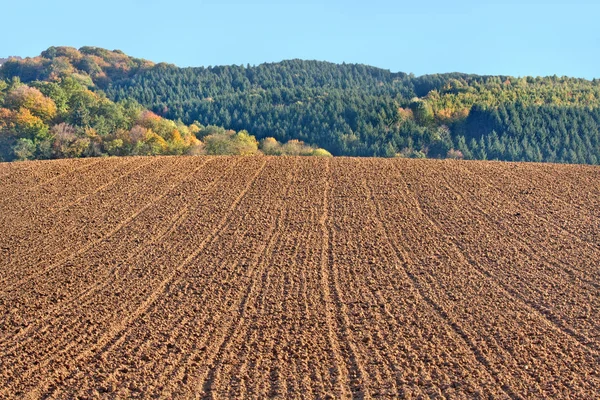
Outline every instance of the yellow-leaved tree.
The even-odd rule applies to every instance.
[[[38,89],[30,87],[26,85],[19,85],[10,91],[6,97],[5,102],[5,106],[12,109],[18,109],[23,108],[28,110],[33,115],[41,119],[42,121],[47,123],[56,117],[57,109],[55,102],[51,99],[45,96]]]

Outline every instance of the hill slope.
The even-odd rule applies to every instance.
[[[600,188],[598,167],[417,160],[284,158],[258,157],[156,157],[71,160],[0,164],[0,244],[0,397],[219,397],[338,397],[595,398],[600,392],[600,378],[597,373],[600,344],[599,248]]]
[[[136,101],[161,116],[189,124],[216,125],[235,130],[246,130],[260,139],[270,137],[283,141],[298,139],[327,149],[335,155],[427,157],[439,157],[582,163],[597,164],[600,160],[600,81],[560,77],[535,78],[531,77],[481,76],[457,73],[415,76],[362,65],[293,60],[255,66],[218,66],[206,68],[180,68],[165,63],[155,64],[146,60],[130,57],[121,52],[89,47],[80,48],[51,47],[38,57],[7,62],[0,70],[0,76],[8,80],[18,76],[22,81],[53,80],[73,74],[89,81],[96,91],[101,90],[113,101]]]
[[[146,68],[154,64],[142,60],[132,59],[120,52],[109,52],[93,48],[50,48],[39,57],[24,59],[10,58],[0,69],[0,85],[0,161],[36,159],[139,155],[221,154],[249,155],[259,152],[259,144],[255,137],[243,130],[237,132],[212,125],[204,126],[197,122],[186,124],[164,118],[146,109],[132,98],[112,102],[97,86],[117,71],[121,76],[129,67]],[[283,144],[272,138],[265,138],[260,145],[262,152],[273,155],[285,154],[298,155],[330,155],[327,151],[293,140]]]

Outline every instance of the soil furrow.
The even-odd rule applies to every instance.
[[[508,266],[491,270],[483,269],[502,287],[541,314],[559,329],[593,351],[598,352],[597,344],[589,338],[600,336],[599,328],[594,322],[599,316],[600,303],[598,303],[599,287],[598,283],[586,277],[585,273],[571,268],[571,264],[561,260],[550,252],[542,253],[543,247],[508,226],[503,229],[499,228],[498,220],[485,210],[484,198],[472,200],[463,199],[467,202],[469,209],[482,215],[476,219],[482,223],[477,228],[486,230],[479,235],[480,241],[487,240],[485,233],[496,232],[494,243],[508,242],[501,247],[506,249],[517,248],[519,253],[525,255],[524,264],[531,266],[525,270]],[[481,246],[472,246],[469,239],[477,235],[471,232],[467,239],[460,241],[453,239],[456,245],[481,262],[482,267],[490,263],[494,263],[496,259],[487,255],[483,260],[472,252]],[[565,302],[565,298],[576,293],[589,301],[581,307],[575,307]],[[450,230],[454,235],[469,228],[463,226],[452,230],[453,225],[462,219],[455,218],[439,225],[440,229]],[[448,184],[448,188],[457,196],[461,195]],[[545,288],[560,286],[560,288],[548,292]],[[437,204],[449,204],[453,202],[449,201]],[[441,217],[449,213],[443,211]],[[513,235],[505,235],[508,230]],[[489,225],[484,222],[490,221]]]
[[[600,170],[596,167],[482,162],[257,156],[253,157],[155,157],[0,164],[0,398],[377,398],[516,399],[537,398],[592,399],[600,396],[600,299],[599,238]]]
[[[249,271],[252,278],[249,284],[245,290],[238,305],[235,316],[228,325],[224,331],[225,334],[218,339],[215,353],[207,354],[205,363],[211,366],[197,381],[195,392],[201,397],[208,397],[212,391],[212,387],[216,380],[219,369],[223,366],[220,362],[229,351],[234,338],[245,321],[248,310],[248,302],[252,294],[256,289],[257,278],[261,271],[261,265],[264,269],[264,260],[266,256],[272,252],[274,244],[280,239],[281,233],[281,222],[285,212],[288,211],[279,203],[279,210],[274,225],[274,229],[267,233],[268,241],[264,246],[256,263],[252,263],[254,269]],[[286,183],[284,197],[288,197],[289,189],[293,181],[291,176],[288,175],[285,179]]]
[[[22,243],[20,239],[10,248],[9,265],[11,260],[18,257],[21,262],[13,266],[19,267],[16,277],[6,273],[6,278],[0,281],[4,291],[8,291],[35,277],[47,274],[59,265],[74,256],[81,254],[101,242],[111,237],[147,209],[155,202],[167,196],[171,190],[179,185],[186,177],[190,175],[189,171],[172,173],[167,162],[161,166],[161,173],[157,174],[157,182],[160,188],[157,195],[150,197],[150,201],[140,204],[133,201],[127,207],[123,206],[119,211],[123,219],[115,216],[114,207],[124,199],[118,197],[105,202],[102,198],[94,199],[94,203],[102,202],[102,207],[108,209],[104,215],[95,213],[88,218],[75,217],[67,227],[58,226],[49,234],[43,233],[39,239],[45,239],[47,243],[38,241],[37,252],[32,254],[28,243]],[[30,260],[32,272],[23,274],[24,270],[27,271],[22,260]],[[133,192],[141,183],[138,176],[138,181],[126,189]],[[122,188],[115,188],[115,191],[125,192],[125,196],[129,197],[129,193]],[[51,251],[52,247],[60,249],[55,256]],[[98,226],[97,230],[93,231],[97,221],[105,224]],[[45,257],[41,259],[36,255],[41,252]],[[183,163],[180,161],[174,165],[177,172],[177,165]],[[138,190],[138,194],[143,194],[145,190]],[[7,265],[2,265],[2,269],[8,269]],[[141,195],[142,201],[146,197]],[[73,247],[78,250],[72,251]]]
[[[343,396],[349,395],[345,390],[346,386],[350,389],[352,397],[360,394],[360,383],[356,381],[362,377],[358,374],[365,374],[358,365],[355,355],[342,355],[343,341],[340,341],[338,321],[335,310],[337,307],[335,301],[339,302],[339,298],[335,298],[338,289],[335,285],[335,278],[331,276],[333,267],[332,263],[330,245],[331,247],[331,230],[327,227],[331,225],[330,216],[330,200],[331,184],[326,176],[323,183],[324,188],[323,193],[323,200],[322,204],[323,212],[319,220],[319,225],[321,229],[322,244],[321,251],[321,266],[322,288],[325,302],[324,306],[326,311],[329,340],[339,365],[346,364],[345,369],[339,372],[340,376],[345,375],[343,383],[339,390]],[[330,164],[328,161],[326,172],[330,177]]]
[[[226,261],[223,261],[220,265],[216,265],[214,269],[208,269],[208,266],[199,270],[193,268],[183,274],[169,286],[173,288],[180,288],[175,291],[172,288],[165,291],[166,297],[161,300],[162,306],[149,311],[149,315],[157,312],[156,318],[161,319],[161,309],[164,307],[170,308],[170,304],[164,304],[168,298],[178,298],[178,293],[184,293],[186,297],[180,298],[183,303],[187,302],[187,297],[191,296],[201,302],[194,301],[193,308],[203,308],[202,302],[209,300],[209,296],[202,293],[206,290],[209,290],[212,286],[204,284],[194,286],[192,282],[200,278],[196,274],[201,273],[200,277],[204,280],[209,279],[226,279],[215,276],[220,274],[226,269]],[[202,342],[199,337],[193,344],[193,349],[183,352],[175,348],[178,351],[171,357],[174,362],[166,365],[159,359],[149,367],[154,371],[153,374],[156,384],[154,390],[158,390],[158,393],[164,392],[169,386],[173,391],[175,382],[182,382],[170,380],[181,378],[187,385],[191,385],[192,378],[188,377],[188,373],[182,370],[189,368],[188,361],[195,365],[198,352],[203,355],[209,350],[199,351],[199,347],[202,347]],[[207,321],[194,321],[205,314],[198,314],[190,317],[190,321],[186,324],[185,329],[177,330],[170,335],[181,345],[185,345],[185,340],[177,340],[177,338],[184,339],[193,336],[197,336],[197,333],[193,331],[193,327],[200,326],[211,323],[212,317]],[[191,264],[201,266],[205,264],[209,260],[204,260],[204,257],[218,257],[218,253],[225,250],[220,246],[218,242],[211,242],[200,258],[195,259]],[[222,228],[220,234],[230,235],[232,233],[226,233],[231,229],[238,234],[243,235],[236,226],[241,220],[237,218],[230,218],[227,226]],[[254,185],[252,189],[254,198],[257,194],[264,196],[264,185],[261,181],[260,188]],[[249,214],[242,219],[247,220],[245,229],[249,228],[253,222],[253,218],[249,218]],[[253,203],[249,197],[243,206],[244,209]],[[130,338],[125,342],[130,344],[132,339],[135,340],[135,335],[131,338],[132,334],[127,334]],[[132,351],[137,352],[136,348],[141,350],[143,346],[140,345],[135,347]],[[184,304],[181,304],[171,312],[177,313],[177,310]],[[159,325],[159,330],[162,330],[165,325]],[[144,353],[143,358],[148,357],[155,358],[151,355],[146,356]],[[185,283],[185,289],[181,292],[181,288]],[[242,215],[242,210],[235,213]],[[140,329],[144,328],[144,325],[139,325]],[[228,285],[229,289],[236,286]],[[221,304],[218,301],[212,305]],[[178,321],[174,325],[179,326]],[[143,382],[144,378],[138,378]],[[268,213],[268,209],[263,211]],[[110,353],[114,353],[113,349]],[[157,333],[152,333],[153,336]]]
[[[103,168],[97,168],[86,175],[90,178],[82,184],[73,184],[72,179],[67,179],[66,183],[55,182],[50,190],[38,197],[40,201],[34,202],[25,202],[13,208],[11,215],[0,217],[0,226],[6,227],[6,232],[0,232],[8,238],[7,244],[16,236],[18,241],[24,237],[32,237],[31,231],[36,231],[36,227],[52,225],[55,220],[60,218],[57,214],[61,211],[72,209],[80,202],[125,177],[153,162],[155,160],[149,160],[145,164],[133,159],[128,160],[114,160]],[[109,182],[103,185],[105,181]]]
[[[411,272],[405,266],[413,262],[407,253],[388,232],[389,228],[382,212],[381,204],[376,201],[373,185],[364,181],[363,185],[367,189],[368,197],[367,203],[372,204],[374,208],[368,213],[375,218],[374,224],[376,225],[387,245],[385,248],[389,248],[396,254],[390,254],[396,258],[390,264],[402,271],[402,275],[406,278],[403,283],[404,287],[408,282],[412,291],[416,291],[415,297],[420,300],[413,306],[413,313],[415,306],[422,309],[421,313],[425,313],[427,320],[432,321],[439,319],[437,325],[446,325],[452,334],[444,333],[450,337],[443,339],[447,346],[450,341],[461,342],[466,347],[463,351],[471,352],[472,356],[463,361],[463,368],[467,369],[464,365],[476,366],[477,362],[491,373],[485,375],[485,379],[489,382],[494,382],[495,372],[490,366],[488,361],[466,335],[460,326],[455,322],[450,320],[448,316],[435,301],[424,293],[419,282]],[[445,375],[450,377],[457,373],[447,368],[449,364],[434,362],[436,358],[443,359],[444,355],[437,349],[429,349],[423,364],[423,369],[431,371],[430,375],[434,376]],[[488,388],[489,392],[484,396],[489,396],[493,393],[493,397],[498,397],[502,394],[512,398],[517,397],[510,388],[502,385],[496,380],[495,388]],[[441,395],[446,397],[455,395],[456,382],[449,381],[446,385],[441,385]],[[398,322],[398,318],[392,314],[385,303],[394,304],[396,308],[401,303],[397,300],[390,302],[380,302],[391,323]],[[458,375],[460,380],[481,379],[480,372],[472,370]],[[414,343],[405,344],[410,350],[422,348],[425,344],[418,342]],[[368,172],[358,172],[355,173],[368,176]],[[401,387],[405,386],[401,380],[397,385]],[[406,334],[402,336],[409,337],[414,336],[414,334]],[[399,326],[393,329],[403,329]],[[363,168],[370,168],[366,164]],[[407,393],[399,393],[403,396]],[[380,289],[379,292],[386,293]]]
[[[452,261],[454,275],[447,275],[442,267],[425,272],[417,270],[413,275],[418,279],[428,283],[428,290],[444,301],[438,304],[448,303],[445,313],[466,322],[461,324],[468,335],[473,338],[479,337],[484,338],[488,345],[481,347],[490,354],[490,360],[502,373],[503,377],[512,381],[513,390],[517,393],[524,390],[523,383],[528,380],[545,381],[556,381],[556,375],[552,374],[543,378],[538,375],[538,371],[548,371],[549,364],[563,372],[559,375],[561,380],[574,373],[572,365],[562,362],[568,357],[578,359],[578,369],[587,370],[595,363],[594,358],[576,343],[564,341],[562,332],[553,332],[543,328],[547,322],[538,315],[531,315],[528,309],[514,303],[509,303],[509,299],[495,288],[486,285],[484,277],[478,276],[476,272],[456,255],[457,250],[446,244],[443,236],[433,239],[440,234],[433,231],[426,240],[435,240],[443,258]],[[421,194],[427,191],[435,193],[430,187],[425,186],[426,172],[418,167],[413,170],[402,169],[400,175],[409,177],[412,187],[412,196],[427,202],[433,201],[431,197],[426,198]],[[468,307],[460,308],[453,305],[467,302],[494,316],[495,324],[490,325],[474,318]],[[527,391],[531,395],[538,393],[545,395],[555,394],[556,386],[547,384],[541,385],[532,382]],[[585,391],[598,385],[597,379],[586,380],[573,385],[573,391]],[[541,351],[545,351],[545,359],[539,359],[536,355]],[[529,350],[521,352],[514,351],[524,346]],[[555,342],[562,342],[562,348],[555,346]],[[512,369],[505,368],[512,363],[516,366]],[[498,363],[497,359],[504,359],[503,364]],[[467,287],[463,281],[471,282]],[[512,362],[507,362],[508,354]],[[427,214],[422,214],[425,221]],[[421,243],[422,250],[425,243]],[[510,320],[505,319],[510,316]]]
[[[577,293],[589,299],[589,303],[582,309],[576,315],[585,315],[585,319],[597,320],[594,312],[600,306],[597,302],[600,286],[599,284],[586,278],[579,273],[573,271],[568,264],[555,257],[549,257],[535,250],[537,246],[526,240],[520,239],[516,241],[525,247],[519,250],[530,260],[529,266],[543,263],[543,274],[531,274],[531,278],[539,281],[536,286],[531,285],[529,270],[527,275],[521,268],[508,278],[517,282],[510,285],[505,284],[506,278],[499,278],[494,275],[494,271],[483,268],[479,268],[482,272],[515,299],[527,305],[548,320],[548,322],[584,346],[590,348],[597,356],[597,345],[584,333],[579,332],[577,328],[570,326],[568,320],[573,321],[573,317],[560,312],[558,314],[553,310],[560,298],[544,299],[547,294],[543,288],[558,285],[558,281],[562,287],[561,292],[566,293]],[[452,239],[455,244],[467,258],[472,265],[477,266],[477,262],[469,253],[469,248],[457,240]],[[489,214],[477,205],[470,204],[470,208],[482,214],[483,218],[493,221]],[[493,223],[489,229],[497,232],[506,240],[505,230],[501,231]],[[541,304],[531,299],[532,297],[542,299]],[[445,228],[438,223],[438,227],[442,232]],[[518,239],[520,234],[511,230]],[[458,193],[454,189],[450,188],[454,193]],[[531,272],[536,272],[532,267]]]
[[[116,298],[121,300],[124,294],[125,293],[120,291],[116,288],[119,286],[115,286],[115,287],[107,289],[108,290],[96,294],[96,298],[89,300],[95,302],[90,303],[93,307],[96,301],[95,308],[100,305],[96,303],[101,299],[105,302],[110,300],[111,297],[115,299],[115,291],[116,293]],[[64,347],[61,353],[69,353],[70,349],[77,345],[77,343],[70,343],[67,341],[65,345],[61,345]],[[89,325],[91,320],[99,317],[101,315],[88,315],[88,320],[87,324],[85,317],[79,317],[82,319],[82,323]],[[124,316],[119,316],[111,312],[107,317],[118,317],[120,321]],[[45,329],[39,332],[43,337],[47,336],[49,332]],[[131,278],[131,274],[135,275],[138,268],[136,268],[128,273],[128,278]],[[62,319],[68,318],[71,313],[67,313],[66,315],[58,317]],[[159,251],[159,249],[150,249],[150,254],[154,251]],[[106,297],[107,292],[111,292],[111,296]],[[31,345],[35,346],[35,341],[30,341]],[[84,304],[77,308],[84,308],[86,304]],[[156,282],[155,286],[160,284],[162,282]],[[100,321],[98,321],[93,324],[96,325],[100,323]],[[148,269],[148,273],[150,273],[152,269]],[[144,290],[140,293],[144,296]],[[142,259],[138,261],[145,261],[142,257]],[[93,332],[98,332],[95,328]],[[24,343],[21,343],[21,347],[23,347]],[[214,172],[218,171],[217,167]],[[135,311],[133,308],[130,312]],[[11,354],[10,352],[3,354]],[[147,286],[145,287],[150,287],[153,285]],[[34,337],[38,336],[37,333]],[[52,345],[56,347],[56,344]],[[138,296],[140,294],[135,294]],[[146,271],[146,269],[143,270]],[[54,330],[54,328],[51,329]]]
[[[504,218],[503,224],[509,227],[511,226],[511,219],[516,219],[514,226],[519,227],[521,235],[527,237],[529,243],[534,239],[538,239],[535,244],[548,255],[557,254],[552,258],[561,263],[557,256],[568,257],[568,263],[574,266],[569,268],[567,263],[562,263],[570,270],[574,269],[583,274],[593,272],[590,282],[598,287],[597,279],[600,275],[600,271],[597,267],[595,262],[600,256],[600,249],[597,241],[588,241],[537,212],[525,209],[521,202],[517,203],[509,196],[505,194],[509,189],[502,191],[496,189],[489,184],[481,174],[461,171],[462,176],[468,175],[475,178],[469,180],[471,189],[479,190],[483,195],[478,196],[476,202],[480,204],[490,199],[492,203],[490,208],[497,214],[496,223],[500,223],[501,218]],[[576,221],[581,220],[581,216],[574,218],[576,213],[571,215],[568,221]],[[454,184],[466,190],[461,181],[457,180]],[[451,169],[443,168],[454,176],[455,172]],[[500,210],[495,204],[496,201],[504,207]],[[588,248],[588,252],[581,252],[582,248]],[[574,254],[570,254],[570,249],[576,249]],[[465,195],[469,195],[470,191],[464,190]],[[478,185],[476,181],[484,182]],[[538,240],[545,237],[547,240]],[[508,210],[514,210],[511,214]],[[576,243],[570,243],[572,239]],[[509,188],[511,184],[504,187]],[[556,214],[551,217],[556,218]]]
[[[98,279],[95,283],[84,288],[80,293],[74,294],[66,300],[59,303],[56,306],[46,309],[37,304],[39,312],[32,315],[27,316],[30,320],[35,320],[35,324],[30,324],[12,336],[7,335],[2,337],[0,341],[0,347],[4,342],[18,340],[26,335],[35,328],[46,323],[62,311],[67,309],[75,303],[81,303],[89,296],[96,292],[105,288],[118,278],[118,267],[114,267],[106,274],[107,280],[102,280]],[[164,230],[152,238],[148,245],[152,245],[155,242],[159,241],[165,236],[173,232],[189,214],[188,206],[185,206],[173,216]],[[131,253],[124,259],[124,264],[138,256],[144,251],[144,247],[138,247],[140,248]],[[31,302],[28,302],[27,306],[31,307]],[[22,316],[24,310],[19,310]]]
[[[0,206],[11,201],[20,196],[28,195],[43,186],[54,181],[62,178],[69,174],[82,171],[95,164],[101,163],[102,159],[80,159],[76,160],[57,160],[41,162],[11,163],[5,165],[16,165],[15,170],[11,171],[2,180],[5,185],[2,185],[0,193]],[[30,166],[34,171],[25,170]]]
[[[264,369],[260,364],[274,351],[284,351],[273,346],[272,338],[277,336],[278,329],[270,324],[257,331],[255,326],[267,315],[276,316],[272,312],[266,311],[263,307],[274,305],[271,301],[261,304],[263,299],[273,299],[272,295],[280,293],[271,278],[274,272],[281,270],[273,264],[274,260],[265,257],[271,254],[279,254],[286,251],[287,246],[279,240],[281,234],[287,231],[278,227],[281,223],[287,223],[289,211],[286,207],[278,218],[277,227],[271,241],[266,246],[262,246],[261,259],[257,263],[253,262],[249,265],[257,265],[250,277],[249,288],[244,296],[244,318],[235,325],[236,329],[229,336],[225,344],[219,339],[215,342],[211,339],[210,343],[221,343],[221,356],[216,357],[218,361],[216,365],[211,368],[207,368],[205,374],[199,379],[200,385],[198,389],[207,389],[210,385],[212,395],[218,397],[227,393],[231,396],[257,397],[272,396],[270,389],[275,385],[280,388],[284,385],[276,380],[270,382],[268,370],[273,370],[272,366]],[[240,366],[234,361],[240,353],[240,345],[245,349],[240,354],[248,354],[251,371],[265,371],[251,381],[245,379],[247,370],[244,364]],[[296,192],[283,197],[291,200],[295,198]],[[272,290],[276,292],[269,294]],[[255,351],[246,352],[251,349]]]
[[[264,169],[267,161],[263,161],[261,165],[253,175],[241,192],[233,200],[227,211],[222,214],[218,222],[197,246],[195,250],[186,256],[184,260],[169,271],[165,272],[166,277],[155,285],[143,302],[139,305],[125,318],[121,318],[118,324],[111,326],[110,331],[98,340],[95,344],[75,358],[74,363],[78,364],[94,356],[102,358],[104,354],[113,347],[119,345],[124,339],[128,330],[135,320],[139,319],[142,315],[146,314],[149,309],[160,297],[164,295],[165,291],[175,278],[185,268],[220,234],[222,230],[230,221],[230,216]],[[44,382],[44,387],[49,386],[48,382]]]
[[[494,187],[508,197],[540,215],[557,222],[558,226],[587,242],[597,249],[600,242],[600,226],[593,224],[585,224],[586,219],[593,219],[598,220],[600,216],[598,212],[600,201],[597,174],[592,166],[574,166],[568,170],[555,166],[549,165],[539,168],[533,164],[512,164],[508,166],[501,163],[488,163],[485,168],[477,167],[476,163],[465,163],[465,169],[481,178],[485,179],[490,188]]]
[[[69,202],[65,204],[65,199],[64,194],[61,199],[60,204],[51,208],[46,212],[51,215],[72,207],[84,200],[107,188],[116,184],[122,179],[130,175],[156,161],[153,159],[148,160],[148,162],[142,163],[134,159],[133,160],[129,159],[126,163],[135,165],[130,169],[125,170],[127,171],[118,170],[118,175],[113,177],[103,184],[99,186],[94,184],[93,190],[85,193]],[[105,175],[107,172],[103,171]]]
[[[198,187],[209,188],[217,182],[212,176],[223,171],[224,165],[206,160],[198,160],[198,165],[180,186],[176,186],[170,191],[171,196],[176,194],[179,201],[174,201],[168,196],[164,196],[127,225],[111,238],[103,240],[98,246],[94,247],[87,253],[82,253],[68,264],[63,264],[49,277],[41,276],[39,280],[32,279],[19,288],[19,292],[7,293],[0,297],[0,304],[11,304],[11,315],[5,317],[7,322],[11,321],[11,316],[19,318],[11,324],[18,326],[20,321],[33,320],[36,324],[29,324],[25,329],[29,330],[42,322],[36,320],[36,315],[46,314],[46,319],[56,318],[57,314],[52,312],[53,308],[60,314],[60,310],[65,310],[69,308],[60,306],[65,303],[73,304],[73,298],[77,298],[81,292],[88,296],[115,282],[118,274],[130,270],[130,263],[140,254],[144,256],[143,252],[160,242],[161,238],[172,231],[163,229],[164,217],[167,213],[178,214],[194,199],[194,193],[189,191],[189,187]],[[25,304],[19,299],[23,294],[27,294],[28,300]],[[231,163],[229,169],[236,164]],[[48,304],[52,309],[48,311]]]

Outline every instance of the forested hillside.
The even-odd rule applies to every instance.
[[[0,79],[0,161],[108,156],[205,154],[250,155],[260,152],[271,155],[300,155],[331,156],[328,152],[293,139],[283,144],[272,138],[265,138],[259,143],[255,137],[244,130],[235,131],[212,125],[205,126],[197,122],[186,124],[161,117],[145,108],[132,98],[122,99],[115,102],[105,96],[98,84],[108,82],[108,76],[100,66],[112,74],[120,74],[132,67],[138,68],[153,66],[150,62],[131,58],[120,52],[113,52],[92,48],[50,48],[39,57],[22,60],[15,58],[7,60],[0,69],[0,73],[4,79]]]
[[[16,76],[24,83],[45,81],[47,85],[62,85],[67,76],[98,96],[125,106],[134,100],[160,117],[180,122],[181,126],[219,126],[235,131],[246,131],[260,139],[272,137],[280,141],[297,139],[328,150],[335,155],[371,156],[440,157],[584,163],[596,164],[600,159],[600,81],[570,78],[548,77],[544,78],[470,75],[457,73],[420,76],[398,73],[362,65],[293,60],[255,66],[222,66],[203,68],[186,68],[129,57],[121,52],[89,47],[79,49],[51,47],[38,57],[6,62],[0,69],[0,76],[9,84]]]

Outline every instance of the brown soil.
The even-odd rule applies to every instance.
[[[0,398],[225,398],[600,398],[600,169],[595,167],[504,163],[334,158],[205,157],[161,157],[153,158],[120,158],[0,164]]]

